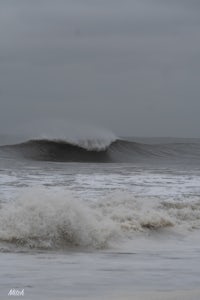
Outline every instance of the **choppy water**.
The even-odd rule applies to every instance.
[[[148,155],[144,150],[145,143],[139,144],[141,152],[130,161],[135,152],[126,148],[126,158],[128,150],[128,162],[101,163],[60,162],[55,159],[56,151],[44,152],[43,144],[39,149],[43,156],[48,155],[48,160],[13,155],[13,150],[3,147],[0,159],[0,256],[1,273],[0,282],[1,288],[0,295],[3,300],[11,288],[25,289],[25,298],[30,299],[75,299],[116,298],[117,293],[131,295],[135,293],[135,298],[137,293],[145,292],[198,289],[200,281],[200,243],[199,239],[200,221],[200,170],[198,141],[192,142],[182,141],[173,141],[172,145],[165,143],[159,144],[159,155]],[[148,149],[158,149],[158,145],[154,146],[150,145]],[[113,154],[119,158],[119,149]],[[124,148],[120,148],[120,157]],[[91,152],[87,152],[88,158]]]

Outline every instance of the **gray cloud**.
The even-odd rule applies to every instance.
[[[145,0],[105,1],[90,0],[80,1],[49,0],[31,1],[20,0],[16,1],[0,1],[0,124],[2,133],[14,129],[18,123],[26,124],[30,120],[56,118],[83,120],[99,126],[110,128],[118,134],[127,135],[160,136],[200,136],[198,127],[200,107],[199,97],[200,93],[200,42],[199,38],[200,24],[200,8],[199,1],[176,0],[172,1]]]

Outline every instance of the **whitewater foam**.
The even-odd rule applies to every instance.
[[[118,191],[119,192],[112,193],[105,198],[99,203],[96,204],[102,209],[104,216],[108,217],[119,225],[122,231],[130,236],[133,233],[138,231],[143,232],[147,229],[154,230],[163,228],[171,226],[174,226],[174,222],[171,216],[164,211],[166,210],[158,209],[158,199],[145,198],[141,198],[135,197],[129,193]]]
[[[115,241],[120,241],[121,238],[134,238],[134,234],[158,230],[165,228],[172,228],[186,232],[186,230],[200,229],[200,201],[192,202],[188,198],[188,202],[160,202],[158,198],[145,197],[147,198],[135,197],[131,193],[121,192],[116,192],[110,194],[96,202],[90,201],[83,201],[77,198],[69,191],[60,191],[51,189],[39,188],[32,188],[25,191],[14,201],[2,204],[0,211],[0,241],[5,242],[12,243],[18,246],[26,246],[32,248],[47,248],[52,249],[70,247],[98,248],[109,247]]]
[[[24,245],[33,248],[58,248],[67,246],[71,247],[75,246],[100,248],[106,246],[108,241],[116,234],[115,226],[111,220],[102,217],[98,212],[91,209],[73,197],[70,193],[64,192],[51,191],[41,188],[33,188],[23,193],[18,199],[11,203],[7,203],[3,205],[0,211],[0,240],[2,241],[14,243],[18,245]]]

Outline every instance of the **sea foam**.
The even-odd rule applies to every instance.
[[[114,223],[110,220],[104,217],[102,223],[102,216],[88,206],[74,198],[70,193],[66,192],[49,191],[42,188],[32,188],[25,192],[17,199],[11,203],[4,204],[0,211],[0,240],[30,247],[39,248],[58,248],[68,246],[92,247],[97,248],[104,247],[107,243],[116,233]]]
[[[95,248],[102,248],[110,246],[115,241],[119,241],[123,238],[134,238],[135,233],[142,233],[148,231],[156,231],[165,228],[173,228],[173,230],[189,231],[200,228],[200,201],[195,202],[190,199],[179,202],[162,201],[158,198],[146,197],[147,198],[136,197],[129,193],[117,191],[109,194],[97,201],[86,201],[74,196],[71,192],[63,190],[35,187],[22,192],[20,196],[11,202],[3,203],[0,210],[0,241],[14,244],[18,246],[26,246],[32,248],[47,248],[52,249],[70,247]]]

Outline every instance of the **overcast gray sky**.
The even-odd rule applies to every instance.
[[[200,137],[200,11],[200,1],[189,0],[49,0],[0,0],[0,133],[14,130],[20,124],[25,127],[30,122],[55,119],[71,119],[85,121],[100,127],[105,127],[120,135],[145,136],[165,136]]]

